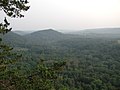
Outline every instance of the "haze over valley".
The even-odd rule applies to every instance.
[[[0,62],[0,90],[120,90],[120,0],[28,0],[0,0]]]
[[[48,65],[49,67],[48,63],[55,62],[66,62],[66,65],[64,66],[64,70],[60,71],[59,74],[62,78],[57,83],[57,87],[55,87],[60,89],[58,90],[63,90],[61,89],[66,88],[69,90],[87,90],[89,86],[90,90],[96,89],[94,90],[119,90],[120,88],[120,76],[120,69],[119,71],[120,65],[120,54],[119,56],[120,50],[120,28],[101,28],[97,29],[90,29],[69,33],[64,33],[51,29],[43,30],[32,32],[21,32],[23,31],[15,32],[10,32],[7,34],[3,36],[3,40],[14,48],[13,50],[18,53],[20,53],[25,56],[21,58],[24,59],[18,63],[18,65],[22,65],[21,67],[25,69],[21,71],[24,73],[28,71],[34,67],[39,61],[39,59],[44,60],[45,60],[47,66]]]

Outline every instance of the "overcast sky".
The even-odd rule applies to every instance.
[[[19,19],[13,19],[9,18],[10,23],[11,21],[11,26],[12,26],[14,30],[40,30],[44,29],[51,28],[58,30],[67,30],[65,31],[72,30],[79,30],[89,28],[103,28],[108,27],[106,28],[115,27],[120,27],[120,0],[29,0],[31,8],[25,13],[25,18]],[[0,17],[2,16],[4,17],[5,15],[1,13]],[[1,17],[0,19],[2,19]]]

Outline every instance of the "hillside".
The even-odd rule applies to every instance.
[[[22,36],[12,32],[9,33],[4,36],[4,39],[6,42],[14,45],[14,51],[23,55],[22,59],[19,63],[22,69],[21,70],[22,74],[26,75],[35,70],[34,68],[38,63],[41,60],[45,60],[45,65],[47,66],[52,65],[53,62],[62,62],[62,61],[66,62],[66,64],[63,69],[63,72],[60,68],[60,73],[59,71],[58,76],[60,76],[60,80],[56,83],[58,85],[55,90],[65,90],[63,89],[65,86],[66,90],[88,90],[89,87],[90,89],[91,90],[120,90],[120,54],[119,56],[120,50],[120,45],[119,41],[120,36],[118,32],[119,38],[114,38],[112,37],[117,35],[116,34],[112,34],[112,32],[110,36],[113,38],[104,38],[109,34],[96,34],[90,33],[92,34],[86,34],[86,38],[85,36],[80,34],[81,35],[64,34],[51,29],[48,30],[46,30],[34,32],[30,34],[24,35]],[[96,30],[94,31],[93,29],[94,33]]]
[[[9,32],[3,36],[4,43],[5,42],[11,44],[9,45],[17,46],[24,45],[26,40],[26,39],[20,35],[17,34],[13,32]]]
[[[65,38],[66,36],[64,34],[51,29],[46,29],[48,30],[43,30],[34,32],[30,34],[25,35],[23,36],[27,39],[27,43],[32,44],[38,44],[36,45],[40,44],[44,44],[52,42],[58,41]]]
[[[120,36],[120,28],[98,28],[94,29],[87,29],[75,32],[72,32],[72,34],[79,35],[83,35],[85,37],[92,38],[96,37],[97,38],[119,38]]]
[[[15,33],[19,35],[24,35],[29,34],[33,31],[12,31]]]
[[[107,34],[120,34],[120,28],[102,28],[100,29],[99,29],[95,30],[97,29],[86,30],[86,32],[96,33]]]
[[[75,32],[73,32],[77,34],[86,33],[90,33],[103,34],[120,34],[120,28],[98,28],[94,29],[87,29]]]
[[[77,38],[120,38],[120,29],[118,28],[103,28],[101,29],[89,29],[76,32],[74,32],[71,34],[64,34],[60,32],[56,31],[52,29],[51,29],[36,31],[32,33],[27,33],[25,34],[26,33],[21,31],[15,32],[10,32],[4,36],[4,41],[13,45],[19,45],[17,46],[24,45],[43,45],[52,43],[68,39]],[[17,34],[18,33],[20,34]]]

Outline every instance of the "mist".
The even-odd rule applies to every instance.
[[[24,18],[20,19],[14,19],[8,18],[9,22],[11,22],[11,26],[15,32],[17,30],[28,31],[34,31],[47,29],[51,28],[56,30],[65,32],[68,31],[78,31],[83,29],[96,28],[116,28],[120,27],[120,1],[118,0],[78,0],[35,0],[29,0],[30,10],[29,8],[28,12],[22,13],[26,16]],[[0,13],[0,17],[4,17],[6,16],[2,13]],[[1,21],[4,18],[0,18]]]

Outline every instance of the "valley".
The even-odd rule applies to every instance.
[[[88,30],[82,31],[79,32],[81,33],[65,34],[51,29],[47,29],[49,30],[38,31],[30,33],[23,35],[19,35],[14,32],[11,32],[7,34],[3,37],[4,41],[12,46],[17,53],[22,54],[22,60],[18,64],[22,66],[21,68],[24,68],[23,73],[25,73],[32,69],[38,63],[40,59],[45,61],[47,66],[52,62],[66,62],[66,64],[62,70],[61,70],[57,73],[60,78],[56,83],[55,86],[55,90],[120,90],[120,46],[119,42],[120,38],[120,33],[118,32],[120,29],[110,29],[110,32],[108,33],[109,29],[106,29],[100,30],[101,32],[100,34],[99,29],[93,30],[89,30],[89,32],[86,31]],[[102,32],[107,32],[105,33]]]

